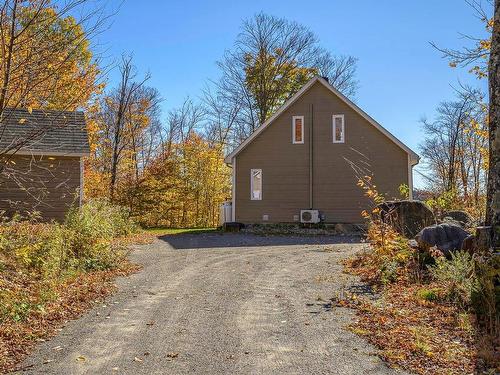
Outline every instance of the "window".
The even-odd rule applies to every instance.
[[[304,142],[304,116],[293,116],[292,119],[292,140],[293,144],[303,144]]]
[[[333,143],[344,143],[345,137],[344,115],[333,115]]]
[[[251,200],[262,200],[262,170],[260,169],[251,169]]]

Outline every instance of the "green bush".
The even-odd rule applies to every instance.
[[[472,256],[466,250],[452,253],[450,261],[444,257],[437,258],[435,265],[429,267],[430,273],[435,280],[443,286],[445,292],[446,298],[455,303],[462,308],[467,308],[471,306],[473,295],[479,291],[479,285],[475,270],[475,262]]]
[[[74,257],[81,260],[81,265],[85,270],[98,269],[106,269],[113,268],[118,260],[122,258],[124,254],[124,248],[113,243],[114,238],[128,235],[137,231],[138,227],[129,219],[129,213],[125,208],[111,205],[107,200],[94,200],[85,204],[80,208],[71,209],[65,220],[65,227],[71,232],[70,241],[70,247]]]
[[[436,301],[439,300],[440,291],[438,288],[426,289],[428,288],[423,288],[418,290],[416,294],[419,299],[432,302],[432,301]]]

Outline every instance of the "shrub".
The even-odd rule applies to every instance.
[[[422,288],[417,291],[416,295],[419,299],[431,302],[439,300],[440,293],[440,289],[436,288],[426,289],[428,288]]]
[[[21,269],[38,275],[43,278],[51,278],[57,276],[65,266],[67,258],[67,242],[68,232],[64,227],[58,224],[35,224],[28,222],[15,222],[0,227],[0,254],[9,261],[15,264],[17,269]]]
[[[80,260],[80,264],[85,270],[98,269],[108,269],[114,267],[117,261],[123,257],[125,248],[113,242],[113,238],[124,236],[136,232],[138,228],[129,218],[129,213],[125,208],[111,205],[108,201],[100,199],[88,202],[81,207],[70,210],[66,218],[65,227],[71,232],[70,241],[70,247],[74,257]]]
[[[478,289],[473,298],[473,305],[484,327],[488,333],[496,335],[498,337],[500,333],[500,255],[496,254],[486,258],[480,258],[476,259],[476,273],[478,280]]]
[[[429,267],[432,277],[443,286],[446,296],[451,302],[456,303],[459,307],[464,308],[470,307],[473,295],[479,290],[479,285],[475,270],[475,263],[473,258],[467,251],[452,252],[450,261],[444,257],[437,258],[435,265]]]

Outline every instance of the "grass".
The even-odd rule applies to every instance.
[[[147,233],[156,236],[174,235],[187,234],[194,234],[209,233],[218,232],[218,228],[149,228],[144,230]]]

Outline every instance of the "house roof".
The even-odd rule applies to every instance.
[[[47,110],[7,109],[3,111],[3,118],[0,122],[0,153],[14,153],[20,155],[85,156],[89,155],[90,151],[85,119],[83,112]]]
[[[354,110],[356,112],[364,118],[402,149],[409,155],[411,164],[414,165],[418,164],[419,160],[419,156],[412,150],[402,142],[355,104],[331,85],[323,78],[318,75],[310,80],[295,94],[282,105],[277,112],[272,115],[269,119],[260,126],[243,142],[234,150],[224,158],[227,164],[232,164],[232,159],[244,149],[263,131],[291,105],[307,91],[311,86],[317,82],[322,84]]]

